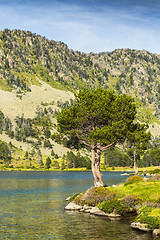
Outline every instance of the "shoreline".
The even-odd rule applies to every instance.
[[[67,203],[64,210],[71,211],[78,211],[84,213],[92,214],[98,216],[105,217],[111,220],[118,220],[130,218],[134,218],[131,224],[131,228],[145,232],[152,233],[152,236],[155,237],[160,236],[160,205],[159,201],[160,193],[160,176],[159,174],[157,179],[153,178],[146,180],[139,176],[132,176],[128,178],[124,184],[122,183],[117,185],[105,187],[92,187],[84,193],[79,193],[69,197],[66,199]],[[158,195],[153,195],[156,191]],[[146,188],[148,193],[146,195]]]
[[[71,172],[75,171],[79,172],[83,171],[84,172],[89,172],[93,171],[91,169],[81,168],[76,168],[60,169],[48,168],[50,169],[40,168],[35,168],[37,167],[31,168],[27,168],[23,167],[15,168],[10,166],[8,167],[4,166],[0,166],[0,172],[7,171],[39,171],[43,171],[58,172],[56,171],[63,172]],[[101,169],[102,175],[104,171],[105,172],[122,172],[126,173],[127,176],[135,174],[133,168],[125,167],[114,167],[114,170],[112,167],[108,167],[105,169]],[[138,176],[146,173],[152,171],[159,169],[159,166],[153,166],[149,167],[139,168]]]

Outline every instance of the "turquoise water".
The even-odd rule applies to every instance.
[[[97,239],[118,240],[150,240],[153,238],[150,234],[138,232],[130,228],[130,221],[111,221],[105,218],[77,212],[63,211],[66,204],[65,199],[69,196],[79,192],[83,192],[92,186],[93,186],[93,178],[91,172],[0,172],[0,239],[17,239],[38,239],[79,240],[93,240]],[[103,179],[105,184],[110,185],[119,183],[124,181],[128,176],[122,176],[117,172],[103,172]]]

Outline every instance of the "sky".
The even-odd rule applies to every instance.
[[[60,41],[66,43],[70,49],[87,53],[94,52],[94,53],[112,51],[116,49],[127,48],[140,50],[144,49],[152,53],[160,54],[160,0],[0,0],[0,30],[7,28],[12,30],[17,29],[30,31],[37,34],[45,37],[50,40]]]

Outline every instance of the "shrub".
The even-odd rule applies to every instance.
[[[139,222],[147,224],[148,226],[149,227],[153,229],[160,228],[160,216],[152,216],[151,213],[153,209],[154,208],[148,207],[144,206],[146,207],[144,207],[140,209],[140,213],[139,214],[135,220],[137,222]]]
[[[142,199],[137,196],[131,195],[126,195],[122,200],[128,205],[126,206],[133,207],[142,202]]]
[[[93,187],[87,191],[83,196],[81,194],[81,196],[76,198],[75,201],[77,204],[81,204],[83,205],[85,204],[91,206],[95,206],[100,203],[109,199],[114,198],[115,198],[116,194],[114,191],[109,190],[105,187]]]
[[[130,209],[122,200],[118,200],[117,198],[113,198],[111,199],[110,199],[99,204],[98,207],[98,208],[107,213],[111,213],[113,212],[118,213],[122,215],[125,215],[128,211],[129,213]]]
[[[148,171],[149,174],[160,174],[160,169],[156,169]]]
[[[80,196],[80,193],[76,193],[78,194],[75,194],[69,198],[68,203],[72,202],[79,194]]]
[[[141,220],[139,220],[143,223],[146,223],[148,226],[149,227],[153,229],[159,228],[160,226],[159,222],[158,217],[156,217],[148,216],[144,214],[141,216]]]
[[[140,176],[131,176],[131,178],[130,176],[124,184],[126,186],[130,184],[132,184],[136,182],[144,181],[144,179]]]

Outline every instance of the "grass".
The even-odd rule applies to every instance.
[[[156,181],[146,181],[138,182],[125,186],[124,185],[124,184],[119,185],[117,188],[111,187],[109,187],[110,190],[114,190],[117,194],[119,198],[122,198],[127,195],[131,195],[138,196],[144,201],[156,202],[159,200],[160,196],[160,180]]]
[[[136,222],[140,222],[146,224],[147,224],[148,227],[152,229],[156,229],[160,228],[160,208],[149,207],[147,206],[143,206],[140,210],[138,215],[135,220]]]
[[[0,89],[2,89],[4,91],[11,91],[11,89],[8,85],[6,81],[4,79],[0,78]]]
[[[108,76],[108,85],[109,89],[115,89],[116,84],[118,80],[118,78],[116,77]]]
[[[115,187],[93,187],[88,190],[83,194],[81,194],[74,198],[74,202],[81,205],[97,206],[101,210],[107,213],[117,213],[123,216],[127,217],[134,216],[138,216],[132,221],[143,223],[153,230],[153,229],[160,228],[160,179],[155,181],[151,180],[142,181],[133,183],[133,182],[128,185],[122,184],[118,185]]]

